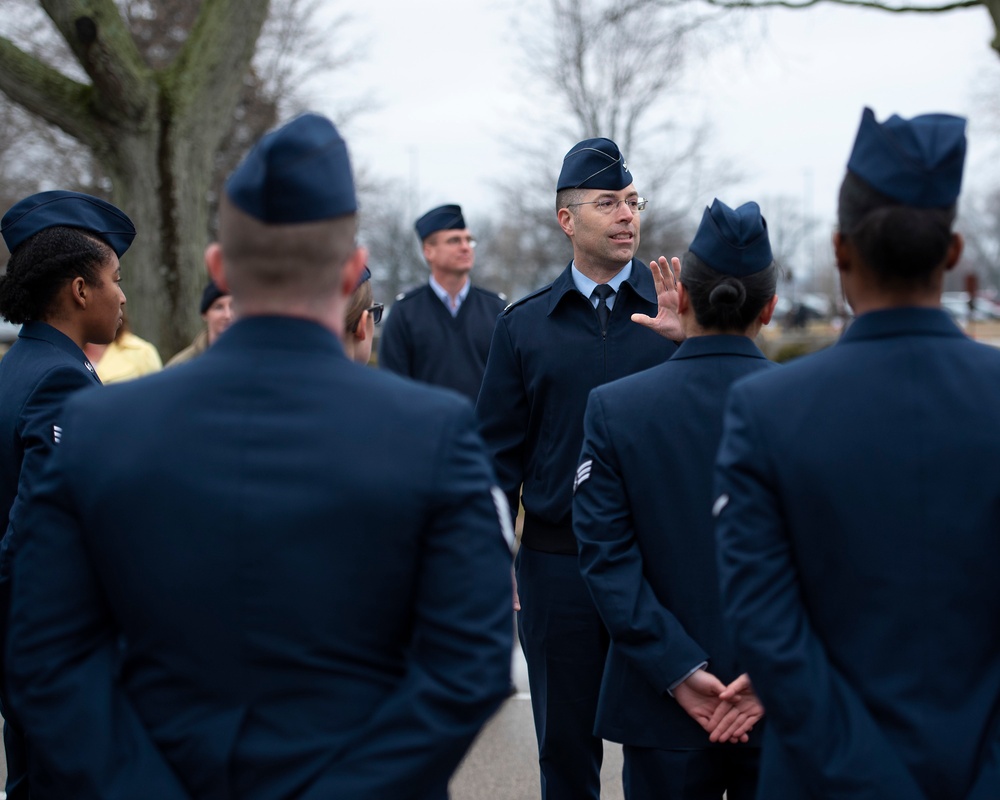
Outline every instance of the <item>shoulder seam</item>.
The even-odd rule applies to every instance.
[[[394,301],[397,302],[410,299],[418,294],[427,285],[421,285],[414,287],[407,291],[401,292],[397,294]]]
[[[532,299],[550,291],[553,285],[550,283],[519,299],[511,302],[507,305],[502,314],[506,315],[508,313],[514,308]]]

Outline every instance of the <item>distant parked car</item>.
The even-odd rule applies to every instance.
[[[974,310],[969,307],[969,296],[965,291],[961,292],[943,292],[941,302],[943,308],[947,311],[957,320],[963,322],[982,322],[1000,319],[1000,305],[990,299],[983,296],[976,296],[974,302]]]

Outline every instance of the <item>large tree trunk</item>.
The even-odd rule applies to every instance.
[[[58,126],[87,146],[112,178],[112,200],[134,220],[139,235],[122,262],[130,321],[139,335],[152,340],[166,357],[186,345],[200,325],[197,302],[206,278],[202,257],[208,232],[208,194],[215,154],[228,130],[269,4],[268,0],[204,0],[192,33],[172,65],[156,72],[145,65],[113,0],[39,0],[91,81],[80,83],[25,53],[9,40],[0,38],[0,91],[31,112]]]
[[[114,164],[105,164],[113,177],[114,200],[133,217],[137,227],[137,237],[123,260],[123,284],[128,300],[127,308],[131,325],[139,335],[156,343],[164,358],[186,346],[201,324],[198,312],[198,299],[207,277],[202,260],[208,229],[207,178],[211,173],[211,150],[206,158],[184,146],[179,151],[172,142],[178,135],[164,124],[157,132],[157,136],[123,136],[118,139],[119,155]]]

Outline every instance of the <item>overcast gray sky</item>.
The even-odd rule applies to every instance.
[[[988,140],[1000,141],[1000,124],[989,119],[989,109],[979,96],[993,92],[995,108],[1000,109],[1000,59],[988,44],[994,32],[985,8],[939,14],[902,15],[823,5],[807,10],[754,12],[704,57],[691,63],[682,95],[671,100],[679,116],[709,117],[715,126],[714,152],[737,163],[747,178],[741,185],[708,190],[704,203],[717,194],[732,205],[751,199],[760,201],[767,215],[766,198],[784,195],[800,199],[803,210],[832,223],[835,197],[863,106],[871,105],[880,121],[893,112],[906,116],[934,110],[970,116],[970,167],[966,186],[995,181],[999,172],[990,166],[998,151]],[[380,109],[357,120],[347,132],[354,159],[395,182],[420,211],[442,202],[461,202],[468,216],[489,214],[494,202],[490,183],[518,165],[504,161],[503,134],[529,111],[516,82],[521,54],[511,35],[510,17],[512,4],[528,15],[535,5],[504,0],[387,0],[357,6],[352,13],[371,37],[367,60],[358,77],[376,89]],[[631,165],[641,192],[642,165]],[[556,163],[565,151],[552,153]]]

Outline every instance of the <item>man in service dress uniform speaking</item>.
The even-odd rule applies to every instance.
[[[580,574],[571,518],[573,476],[582,444],[584,411],[590,389],[663,362],[677,349],[675,343],[630,319],[634,313],[650,319],[658,314],[657,292],[648,268],[634,256],[639,243],[640,213],[647,202],[639,196],[622,153],[613,141],[599,137],[578,142],[565,157],[557,185],[556,204],[559,223],[573,245],[573,260],[553,283],[512,304],[498,319],[477,408],[483,436],[495,459],[500,484],[514,510],[522,493],[525,512],[521,545],[517,559],[517,588],[520,596],[519,635],[526,660],[539,753],[542,795],[547,800],[598,800],[603,741],[593,734],[599,688],[609,639]]]
[[[15,564],[9,659],[11,699],[53,784],[39,798],[89,798],[444,799],[450,775],[483,723],[508,693],[510,647],[510,552],[497,517],[501,496],[476,429],[472,405],[460,397],[358,366],[346,358],[340,343],[345,305],[365,266],[366,252],[356,246],[355,190],[345,144],[328,119],[306,114],[264,138],[229,179],[220,211],[220,241],[205,254],[213,281],[231,291],[238,320],[197,360],[131,383],[79,394],[66,408],[61,441],[24,516],[30,534]]]

